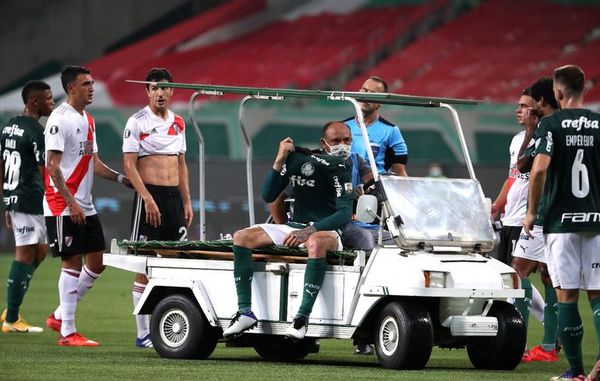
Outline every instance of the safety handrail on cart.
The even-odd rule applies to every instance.
[[[358,92],[353,91],[280,89],[234,86],[195,84],[168,82],[156,82],[132,80],[126,82],[165,87],[195,90],[189,101],[190,117],[199,142],[200,220],[200,240],[205,240],[205,187],[204,176],[205,172],[204,151],[204,140],[199,126],[194,119],[194,100],[199,95],[212,95],[221,96],[225,94],[235,94],[246,95],[239,106],[240,126],[247,147],[246,166],[249,214],[250,224],[254,224],[253,187],[251,169],[252,147],[243,122],[243,108],[249,99],[274,100],[282,100],[288,97],[293,98],[305,98],[335,101],[346,101],[352,103],[355,109],[358,123],[361,128],[363,138],[367,147],[369,146],[369,141],[361,110],[358,102],[366,102],[418,107],[446,108],[450,111],[462,148],[469,174],[471,179],[476,180],[475,174],[457,112],[452,105],[477,105],[478,101],[461,99],[404,95],[389,93]],[[374,157],[371,150],[367,150],[369,161],[371,168],[376,168]],[[373,172],[375,182],[379,177],[377,171]]]

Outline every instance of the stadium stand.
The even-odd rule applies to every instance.
[[[222,11],[227,6],[238,3],[237,11],[242,7],[238,0],[204,13],[189,21],[149,39],[95,61],[89,65],[99,79],[105,82],[115,103],[119,105],[139,104],[144,96],[122,80],[142,77],[147,68],[153,66],[168,66],[177,76],[179,82],[233,84],[250,86],[307,88],[324,84],[326,80],[355,65],[364,62],[372,55],[391,45],[428,16],[432,10],[445,4],[448,0],[438,0],[422,5],[404,5],[392,7],[362,8],[346,14],[323,13],[274,22],[256,31],[231,40],[193,49],[176,51],[177,41],[184,41],[202,33],[208,27],[232,21],[230,14]],[[186,101],[189,94],[174,95],[176,101]],[[250,10],[259,11],[262,2],[250,2],[255,5]],[[196,19],[203,20],[202,27]]]
[[[573,6],[545,0],[489,0],[427,34],[348,83],[345,88],[356,89],[360,86],[366,74],[379,75],[389,80],[391,91],[409,94],[481,99],[499,102],[512,102],[519,89],[525,87],[539,76],[550,75],[553,68],[561,64],[574,63],[581,65],[595,87],[587,96],[587,102],[600,102],[600,69],[597,63],[600,56],[598,33],[600,26],[600,7],[592,5]]]

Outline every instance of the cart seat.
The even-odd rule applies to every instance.
[[[128,254],[133,255],[157,256],[198,259],[233,260],[233,240],[197,241],[135,241],[123,240],[118,242],[120,249]],[[273,245],[268,247],[253,250],[253,261],[275,262],[306,263],[308,256],[306,248],[294,248],[286,246]],[[345,251],[328,252],[327,257],[328,263],[334,265],[352,265],[360,251],[356,250],[343,250]]]

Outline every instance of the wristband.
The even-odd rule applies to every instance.
[[[117,178],[117,182],[121,183],[122,185],[123,183],[124,178],[126,177],[121,174],[118,174]]]

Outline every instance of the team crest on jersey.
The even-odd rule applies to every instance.
[[[307,162],[302,165],[301,170],[300,170],[302,175],[306,176],[310,176],[314,173],[315,169],[313,164],[309,162]]]
[[[58,126],[54,125],[52,126],[50,126],[49,131],[50,134],[53,135],[57,134],[58,132]]]
[[[344,189],[347,194],[351,194],[353,190],[353,186],[352,183],[344,183]]]
[[[124,137],[127,138],[129,138],[131,135],[131,131],[129,129],[125,129],[124,133]]]
[[[68,247],[70,247],[73,241],[73,237],[71,236],[65,236],[64,241],[65,241],[65,245]]]

